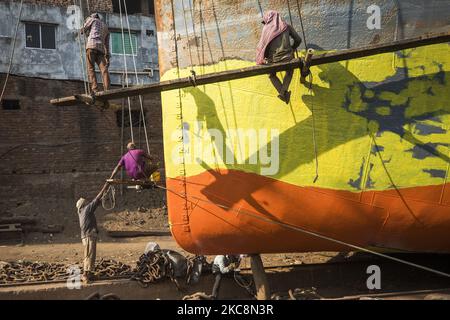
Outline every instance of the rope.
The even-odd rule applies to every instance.
[[[86,67],[85,64],[83,57],[82,40],[81,28],[85,27],[83,26],[84,21],[84,16],[83,11],[82,2],[83,1],[79,0],[81,17],[80,15],[80,28],[78,28],[78,37],[79,51],[80,59],[82,70],[83,82],[86,96],[90,90],[88,83],[87,85]],[[76,0],[72,1],[76,7]]]
[[[181,4],[183,8],[183,13],[184,27],[186,35],[186,41],[188,45],[189,54],[189,58],[191,63],[190,68],[191,66],[191,75],[189,76],[189,80],[194,87],[198,86],[197,85],[197,80],[196,76],[197,76],[193,67],[194,63],[192,59],[191,45],[189,42],[189,35],[187,27],[186,16],[186,12],[184,6],[184,0],[181,0]],[[190,11],[192,15],[192,9],[190,0],[189,1]],[[194,21],[192,21],[192,25],[194,25]]]
[[[263,10],[261,4],[259,0],[255,1],[257,2],[258,8],[260,12],[261,18],[263,18],[264,14],[263,15]]]
[[[290,5],[290,0],[286,0],[290,21],[291,26],[293,26],[293,22],[292,17]],[[295,57],[298,59],[299,56],[297,48],[295,50]]]
[[[318,154],[316,136],[315,118],[314,111],[314,103],[312,86],[313,80],[313,76],[311,72],[309,74],[309,84],[308,93],[310,94],[311,98],[311,106],[312,126],[313,131],[312,129],[313,142],[315,159],[315,172],[316,174],[314,179],[313,182],[314,183],[318,180],[319,176],[319,169]]]
[[[196,73],[195,72],[192,67],[193,67],[194,63],[192,59],[191,45],[189,42],[189,35],[187,27],[186,17],[186,13],[184,5],[184,0],[181,0],[181,5],[183,8],[183,14],[184,28],[186,35],[186,41],[188,45],[189,55],[189,59],[191,63],[191,74],[192,72]],[[189,4],[190,5],[191,5],[190,1]]]
[[[371,131],[369,134],[372,140],[375,147],[377,153],[380,159],[382,165],[392,185],[396,191],[396,192],[413,218],[413,219],[423,227],[425,227],[425,226],[418,218],[413,212],[404,198],[397,186],[393,180],[391,175],[386,167],[385,162],[382,156],[378,145],[374,136]]]
[[[121,158],[124,153],[124,132],[125,112],[125,100],[126,99],[122,98],[121,113],[121,148],[120,156]],[[122,168],[121,166],[121,170],[120,175],[122,181],[124,178],[123,166]],[[121,79],[122,85],[122,89],[124,86],[124,73],[122,73]],[[123,185],[121,185],[120,188],[121,195],[123,195]]]
[[[301,28],[302,28],[302,32],[305,48],[305,55],[308,49],[305,33],[304,29],[302,16],[301,11],[301,9],[303,4],[303,0],[301,0],[301,5],[299,5],[299,1],[297,0],[297,7],[300,20]]]
[[[127,63],[125,53],[125,41],[124,32],[123,21],[122,8],[122,4],[121,0],[119,0],[119,5],[120,21],[122,38],[123,52],[124,67],[125,75],[125,82],[127,89],[129,86]],[[134,138],[132,121],[131,102],[130,97],[127,97],[128,102],[128,106],[130,123],[131,140],[134,144]],[[131,42],[131,38],[129,39],[130,41],[132,47],[133,45]]]
[[[193,34],[197,45],[197,51],[196,49],[197,55],[197,60],[199,64],[201,60],[197,42],[197,34],[195,24],[195,13],[194,15],[195,9],[195,0],[189,0],[190,15],[192,24]]]
[[[23,5],[23,0],[21,0],[19,12],[15,29],[13,42],[9,63],[8,69],[5,80],[0,97],[0,103],[1,105],[6,88],[9,77],[11,71],[14,54],[18,30],[19,25],[22,13]]]
[[[114,209],[116,204],[115,195],[115,190],[114,186],[110,185],[109,186],[107,190],[103,195],[101,199],[102,201],[102,206],[105,210],[109,211]],[[110,203],[110,207],[107,207],[106,201],[107,203],[107,198],[108,198]]]
[[[146,124],[145,115],[143,107],[143,99],[142,95],[139,95],[140,108],[141,114],[143,121],[143,125],[145,136],[148,154],[150,154],[150,149],[148,137]],[[134,67],[136,82],[136,84],[139,84],[138,74],[136,64],[135,55],[134,50],[132,42],[131,44],[132,58]],[[123,0],[127,25],[130,42],[131,42],[131,33],[128,15],[127,10],[126,0]],[[140,131],[139,129],[139,133],[140,135]]]
[[[356,250],[361,251],[368,253],[390,260],[407,265],[433,273],[446,277],[450,278],[450,274],[424,266],[401,259],[386,255],[373,250],[367,249],[363,247],[346,242],[315,232],[293,225],[273,220],[269,218],[264,217],[243,209],[242,208],[236,209],[207,200],[199,198],[194,196],[190,196],[192,199],[210,204],[216,205],[218,207],[229,211],[233,211],[237,214],[243,214],[264,222],[271,224],[278,225],[285,228],[299,232],[318,238],[339,244],[345,246],[349,247]],[[188,196],[169,189],[160,185],[156,185],[157,188],[165,189],[166,191],[171,192],[187,200]]]
[[[252,279],[249,280],[248,284],[244,283],[242,276],[240,281],[238,277],[235,276],[240,273],[238,271],[234,271],[233,276],[236,283],[241,287],[247,290],[250,288],[253,283]],[[242,283],[241,281],[242,279]]]
[[[315,116],[314,113],[314,105],[312,85],[313,81],[313,76],[311,72],[309,72],[309,85],[308,92],[311,97],[311,105],[312,125],[312,129],[313,129],[312,133],[314,150],[315,164],[315,176],[313,182],[315,184],[319,177],[319,171],[318,154],[316,136]],[[302,3],[303,5],[303,0],[302,0],[300,5],[298,0],[296,1],[297,5],[298,15],[299,15],[302,32],[305,49],[305,54],[307,54],[308,49],[308,45],[307,45],[303,22],[301,11]],[[288,6],[289,12],[290,15],[290,7]],[[297,57],[298,55],[297,51],[296,49]],[[289,0],[288,0],[288,4],[289,5]]]

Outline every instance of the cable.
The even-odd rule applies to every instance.
[[[315,160],[315,172],[316,174],[314,179],[313,182],[314,183],[318,180],[319,176],[319,169],[318,154],[316,136],[315,117],[314,108],[313,89],[312,91],[313,76],[311,72],[309,74],[309,86],[308,91],[311,97],[311,106],[312,126],[313,144],[314,148]]]
[[[8,71],[7,71],[5,80],[0,97],[0,104],[2,103],[7,84],[11,70],[15,50],[15,46],[17,37],[18,29],[22,13],[23,5],[23,0],[21,0],[19,12],[15,29],[13,43],[10,57],[9,62]]]
[[[109,186],[107,190],[103,195],[101,199],[102,201],[102,206],[104,210],[110,211],[114,209],[116,204],[115,195],[115,190],[114,186],[110,185]],[[106,200],[107,196],[108,196],[110,204],[111,204],[110,207],[107,207],[106,204]],[[109,197],[108,195],[111,193],[111,194]]]
[[[81,31],[82,27],[84,30],[84,20],[83,9],[81,0],[79,0],[80,8],[80,18],[79,22],[81,27],[79,28],[78,29],[78,37],[79,51],[80,59],[82,70],[83,82],[86,96],[90,91],[88,90],[90,90],[89,86],[86,81],[87,81],[86,68],[83,57],[82,40],[81,41],[82,37]],[[73,0],[74,6],[76,6],[76,0]],[[83,33],[84,35],[84,31],[83,29]]]
[[[191,74],[189,77],[189,79],[191,83],[195,88],[196,86],[196,73],[194,69],[193,68],[193,62],[191,48],[189,39],[189,35],[188,31],[186,15],[185,9],[184,0],[182,0],[182,4],[185,30],[187,45],[188,43],[188,48],[190,60],[190,70]],[[194,22],[192,20],[192,22],[194,26]],[[189,4],[190,6],[190,1]]]
[[[301,28],[302,28],[302,32],[305,48],[305,54],[307,53],[308,49],[307,42],[304,29],[302,16],[301,11],[302,6],[303,4],[303,0],[301,0],[301,6],[299,5],[299,1],[297,0],[297,7],[300,20]]]
[[[184,21],[185,30],[187,45],[188,43],[188,48],[190,60],[190,64],[191,74],[193,71],[195,75],[195,71],[193,69],[193,60],[192,55],[191,48],[189,40],[189,37],[187,23],[185,9],[184,0],[182,0],[182,4]]]
[[[446,277],[450,278],[450,274],[424,266],[377,252],[360,246],[349,243],[315,232],[293,225],[273,220],[269,218],[263,217],[254,213],[250,211],[239,208],[239,210],[207,200],[198,197],[192,196],[190,198],[210,204],[216,205],[216,206],[229,211],[233,211],[239,214],[243,214],[264,222],[269,223],[309,235],[318,238],[336,243],[345,246],[349,247],[356,250],[361,251],[368,253],[397,262],[407,265],[430,272]],[[165,189],[166,191],[171,192],[187,200],[188,197],[160,185],[156,185],[157,188]]]
[[[122,4],[121,0],[119,0],[119,4],[120,22],[121,28],[123,52],[124,67],[125,73],[125,83],[127,88],[129,87],[129,83],[127,65],[126,57],[125,52],[125,40],[123,22],[122,8]],[[127,97],[128,103],[129,115],[130,121],[130,125],[131,139],[134,144],[134,138],[132,122],[131,103],[130,97]],[[131,38],[129,39],[131,46],[133,46],[133,44]]]
[[[127,10],[126,0],[123,0],[127,25],[129,37],[131,45],[132,57],[135,73],[136,80],[136,84],[139,84],[139,82],[136,64],[134,51],[133,44],[131,40],[131,33],[128,15]],[[150,149],[147,131],[145,115],[143,107],[143,99],[142,95],[139,95],[139,99],[140,105],[141,115],[143,120],[143,124],[146,142],[148,154],[150,154]],[[140,129],[139,132],[140,134]]]
[[[290,25],[293,26],[293,22],[292,17],[290,5],[290,0],[286,0],[287,5],[288,9],[289,16],[290,20]],[[295,57],[298,59],[299,56],[297,48],[295,50]]]

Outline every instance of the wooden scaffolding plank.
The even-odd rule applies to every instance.
[[[436,34],[428,34],[421,37],[396,41],[386,44],[374,45],[361,48],[351,49],[325,53],[313,56],[310,65],[315,66],[335,62],[365,57],[385,53],[435,44],[450,42],[450,32]],[[195,85],[203,85],[220,82],[239,79],[277,72],[300,67],[300,59],[294,59],[288,62],[244,68],[197,76],[195,79]],[[96,98],[103,101],[112,99],[116,99],[178,89],[193,86],[192,78],[185,77],[184,78],[176,79],[149,84],[132,86],[132,87],[116,89],[97,93]],[[49,101],[56,106],[64,106],[73,105],[79,103],[75,95],[70,97],[60,98]]]
[[[107,179],[106,182],[113,185],[122,185],[137,186],[135,185],[144,186],[152,186],[155,184],[151,181],[147,180],[139,180],[123,179],[125,180],[117,179]]]

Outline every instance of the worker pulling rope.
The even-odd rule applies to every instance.
[[[8,70],[6,74],[5,82],[4,82],[0,96],[0,105],[1,105],[9,78],[11,72],[13,59],[14,55],[16,42],[17,38],[18,29],[20,22],[22,14],[23,8],[23,0],[21,0],[20,6],[15,29],[11,51],[8,68]]]

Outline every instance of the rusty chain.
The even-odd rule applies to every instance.
[[[178,289],[180,289],[180,284],[178,280],[175,276],[175,266],[173,261],[168,257],[167,253],[161,250],[157,250],[141,255],[137,264],[137,268],[135,271],[135,275],[131,278],[137,281],[141,286],[146,287],[150,284],[161,280],[167,278],[174,282]],[[207,262],[205,256],[188,256],[186,259],[186,265],[185,284],[190,284],[194,271],[194,267],[197,259],[202,265],[203,270],[210,268],[210,266]]]
[[[179,287],[179,283],[175,276],[175,266],[173,261],[169,258],[165,252],[160,250],[141,255],[135,268],[118,261],[105,259],[96,262],[93,274],[94,279],[99,280],[124,279],[130,279],[135,280],[145,288],[151,283],[165,279],[169,279]],[[54,263],[41,262],[19,261],[17,262],[0,262],[0,285],[11,285],[25,283],[66,281],[71,275],[69,270],[73,265]],[[204,271],[211,267],[203,256],[191,256],[186,258],[186,284],[190,283],[194,270],[195,261],[199,259]],[[80,275],[83,271],[83,267],[79,267]]]
[[[156,282],[166,277],[175,283],[174,270],[174,266],[168,257],[162,250],[157,250],[140,256],[135,273],[132,277],[132,280],[136,280],[141,286],[146,287],[151,283]]]
[[[69,270],[71,266],[63,264],[42,262],[18,261],[19,262],[1,263],[0,266],[0,284],[9,284],[35,282],[45,282],[64,281],[68,279],[70,275]],[[102,259],[96,263],[95,270],[93,274],[96,279],[127,278],[131,277],[133,273],[132,267],[116,261]],[[80,268],[80,273],[82,272],[82,268]]]

